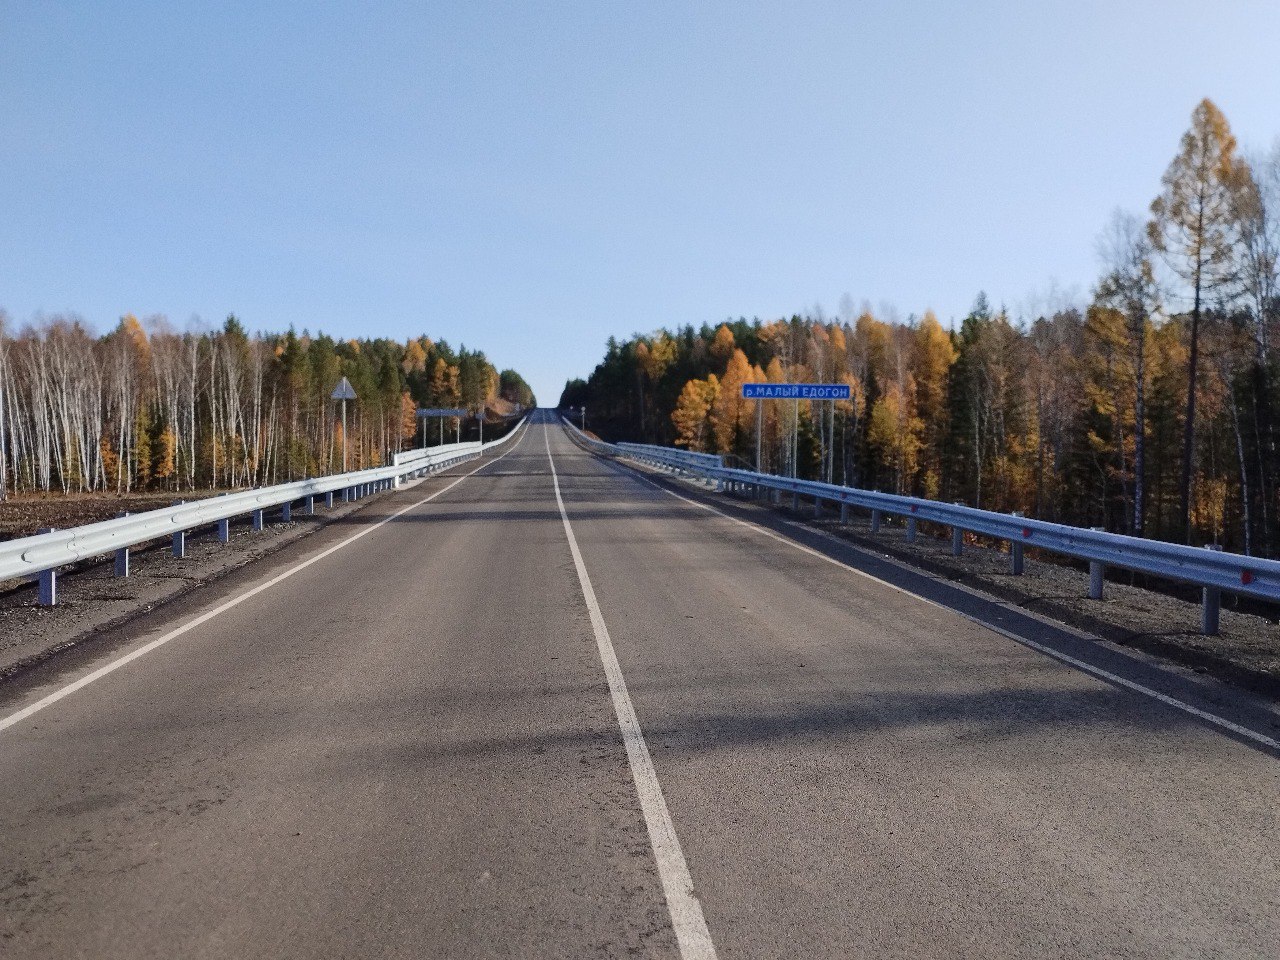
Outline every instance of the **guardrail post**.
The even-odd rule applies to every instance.
[[[1024,548],[1022,542],[1015,540],[1010,540],[1010,573],[1013,575],[1022,575],[1024,572]],[[1014,511],[1012,515],[1019,518],[1023,516],[1022,511]]]
[[[185,557],[186,541],[186,530],[178,530],[173,533],[172,538],[172,555],[174,558],[181,559]],[[174,506],[181,506],[185,501],[179,500],[174,503]]]
[[[912,544],[917,543],[918,527],[917,519],[913,516],[907,517],[907,533],[906,537],[907,543]]]
[[[882,515],[881,511],[877,509],[873,509],[871,512],[871,525],[870,529],[872,533],[879,533],[881,527]]]
[[[844,525],[848,523],[849,513],[849,504],[846,502],[842,502],[840,512],[840,524]]]
[[[342,490],[342,503],[348,503],[351,498],[351,488],[345,486]]]
[[[118,578],[123,577],[128,577],[130,574],[130,552],[128,547],[123,547],[116,550],[114,556],[114,566],[113,575]],[[122,511],[117,514],[117,518],[123,518],[128,516],[128,511]]]
[[[315,499],[314,495],[310,495],[305,498],[305,513],[309,516],[315,514]]]
[[[264,528],[264,511],[261,509],[257,509],[252,512],[252,528],[254,532],[261,532]]]
[[[291,502],[286,502],[282,507],[282,521],[286,523],[291,522],[292,510],[292,506]]]
[[[1221,591],[1218,587],[1202,587],[1202,617],[1201,634],[1208,636],[1215,636],[1219,635],[1220,623]],[[1207,550],[1222,551],[1221,545],[1211,544],[1206,546]]]
[[[230,518],[224,518],[218,521],[217,532],[219,541],[224,544],[228,543],[230,539]]]
[[[957,526],[952,526],[952,543],[951,552],[953,556],[958,557],[963,556],[963,529]],[[961,506],[962,504],[957,501],[954,505]]]
[[[800,498],[798,492],[793,492],[791,509],[794,511],[798,511]]]
[[[1105,566],[1102,562],[1090,560],[1089,565],[1090,582],[1089,589],[1089,598],[1095,600],[1103,600],[1105,573]],[[1093,526],[1092,530],[1096,532],[1103,532],[1106,528]]]
[[[40,606],[55,606],[57,601],[57,573],[55,569],[50,569],[39,573],[37,577],[38,587],[38,602]],[[37,534],[45,534],[55,532],[55,526],[38,529]]]
[[[823,513],[823,501],[821,497],[815,496],[814,501],[814,510],[813,514],[815,519],[821,518]]]
[[[334,494],[332,490],[325,493],[325,505],[327,509],[332,509],[334,505]]]

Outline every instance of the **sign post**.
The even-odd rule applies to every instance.
[[[756,407],[756,447],[755,468],[757,473],[762,473],[762,441],[763,419],[763,404],[757,402]]]
[[[847,384],[765,383],[743,383],[741,396],[756,401],[775,399],[793,399],[793,436],[788,450],[792,476],[798,476],[798,444],[799,404],[801,400],[847,400],[851,398],[851,387]],[[757,404],[757,433],[756,472],[762,472],[762,434],[763,420],[762,407]]]
[[[331,399],[341,400],[343,447],[342,465],[343,473],[347,472],[347,428],[346,405],[347,400],[357,400],[357,395],[348,379],[344,375],[331,393]]]
[[[416,413],[417,417],[423,419],[431,417],[436,417],[440,419],[440,445],[444,444],[444,420],[451,417],[459,419],[459,440],[460,438],[460,419],[469,415],[469,411],[464,408],[417,408]],[[425,447],[425,422],[424,424],[424,449]]]

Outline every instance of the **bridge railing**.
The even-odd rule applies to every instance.
[[[1227,553],[1213,547],[1199,548],[1054,523],[953,504],[813,481],[788,478],[693,461],[688,451],[646,445],[594,443],[602,449],[596,451],[697,477],[715,484],[717,489],[771,495],[790,493],[797,508],[801,497],[812,500],[816,515],[828,504],[840,505],[842,521],[847,519],[849,507],[870,511],[872,531],[878,531],[883,517],[892,516],[905,520],[907,541],[915,542],[919,520],[951,527],[953,555],[963,553],[963,535],[968,531],[1010,543],[1010,573],[1022,574],[1024,550],[1029,547],[1088,562],[1090,574],[1089,597],[1102,599],[1106,568],[1116,567],[1202,588],[1202,633],[1217,634],[1221,596],[1225,592],[1280,603],[1280,561]]]
[[[216,524],[220,541],[229,541],[231,519],[250,515],[255,531],[263,528],[266,510],[280,508],[286,521],[291,519],[293,505],[300,502],[305,513],[314,514],[316,497],[324,497],[328,507],[338,495],[344,503],[397,487],[401,482],[470,460],[509,441],[519,431],[519,426],[501,439],[483,444],[448,445],[453,449],[425,451],[427,455],[411,458],[402,463],[235,492],[118,517],[114,519],[0,542],[0,581],[37,577],[39,584],[39,601],[43,606],[57,603],[57,569],[94,557],[114,554],[117,576],[129,575],[129,548],[159,539],[171,537],[174,556],[185,556],[186,534],[196,529]]]
[[[662,456],[666,463],[692,467],[706,467],[721,468],[725,466],[723,457],[719,455],[649,445],[628,443],[623,442],[615,445],[623,455],[638,458],[649,456]]]
[[[462,442],[439,445],[433,447],[419,448],[401,452],[393,455],[393,465],[401,466],[421,461],[426,461],[443,456],[449,456],[461,453],[472,453],[481,449],[481,444],[477,441]]]

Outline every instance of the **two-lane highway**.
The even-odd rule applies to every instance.
[[[668,956],[1275,956],[1280,937],[1280,761],[1166,705],[1077,671],[958,616],[678,496],[633,471],[582,452],[542,410],[500,457],[373,501],[364,511],[134,627],[125,645],[8,693],[0,718],[20,716],[0,731],[0,953],[11,957]]]

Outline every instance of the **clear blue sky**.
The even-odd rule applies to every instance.
[[[77,2],[0,0],[0,303],[16,321],[73,310],[104,331],[124,312],[217,322],[234,310],[252,329],[319,328],[337,335],[431,335],[485,349],[495,363],[524,371],[544,404],[554,402],[566,377],[589,373],[609,336],[741,315],[769,318],[820,306],[834,314],[844,293],[906,314],[934,308],[944,320],[964,314],[979,289],[1015,309],[1057,285],[1084,295],[1097,272],[1094,239],[1116,205],[1144,211],[1199,97],[1215,98],[1243,143],[1266,147],[1280,131],[1280,5],[1273,0],[1005,2],[567,3]]]

